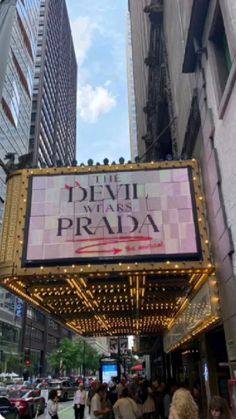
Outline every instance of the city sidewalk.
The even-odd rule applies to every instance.
[[[74,412],[73,405],[68,406],[64,407],[60,410],[59,408],[59,414],[58,412],[59,419],[74,419]],[[89,415],[88,408],[88,407],[85,408],[85,412],[84,419],[89,419]]]

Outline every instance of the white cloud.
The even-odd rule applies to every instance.
[[[77,100],[79,113],[82,120],[89,123],[95,123],[99,118],[102,115],[109,113],[117,104],[116,99],[109,90],[102,86],[98,86],[94,88],[89,84],[79,86]]]
[[[99,31],[99,23],[86,16],[79,16],[76,20],[72,22],[71,26],[74,43],[76,56],[77,58],[78,67],[82,66],[87,57],[87,54],[92,45],[93,38],[96,31]]]
[[[108,113],[116,106],[117,102],[115,96],[107,89],[112,82],[108,79],[104,85],[105,86],[99,85],[95,87],[86,82],[86,60],[90,49],[97,34],[98,33],[102,34],[103,30],[99,25],[99,21],[86,16],[80,16],[71,24],[78,67],[78,88],[77,103],[79,114],[82,120],[88,123],[96,123],[100,116]]]
[[[108,87],[109,86],[113,83],[112,82],[111,80],[107,80],[104,84],[104,86]]]

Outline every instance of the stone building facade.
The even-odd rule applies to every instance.
[[[236,287],[236,261],[235,257],[236,235],[236,224],[234,219],[236,199],[236,187],[234,182],[236,145],[235,141],[236,129],[235,119],[236,91],[235,83],[236,75],[236,5],[234,0],[150,0],[147,5],[138,0],[142,12],[143,26],[149,25],[149,33],[159,9],[162,35],[159,41],[163,46],[165,52],[161,63],[155,62],[156,67],[165,69],[167,75],[165,85],[168,101],[169,121],[174,120],[170,134],[172,143],[172,156],[177,159],[194,158],[199,160],[206,201],[206,208],[213,263],[216,267],[216,279],[219,287],[220,321],[192,338],[189,342],[170,355],[167,365],[173,374],[173,364],[182,364],[182,371],[189,370],[197,359],[198,373],[205,385],[207,398],[215,392],[225,396],[228,378],[236,376],[236,307],[235,303]],[[141,129],[142,124],[138,122],[139,156],[145,152]],[[138,57],[134,63],[134,77],[139,85],[138,77],[141,77],[141,68],[137,66]],[[146,70],[149,76],[143,71],[143,80],[147,77],[150,81],[150,64]],[[146,122],[146,114],[140,112],[139,118]],[[150,37],[148,51],[152,57],[152,45]],[[147,93],[142,96],[144,107],[148,97]],[[135,38],[135,26],[133,26],[133,43],[138,42]],[[151,138],[151,146],[156,145],[155,138]],[[140,92],[135,101],[140,102]],[[147,44],[146,38],[140,51]],[[158,111],[154,117],[158,120]],[[160,141],[159,150],[163,147]],[[143,58],[140,53],[139,60]],[[141,86],[137,87],[141,91]]]
[[[231,367],[234,371],[233,362],[236,356],[234,345],[236,338],[236,310],[234,299],[236,292],[236,281],[235,277],[236,269],[234,249],[236,245],[236,225],[234,219],[236,196],[236,188],[233,179],[235,172],[234,157],[236,153],[236,145],[234,140],[236,132],[235,117],[236,90],[235,86],[236,64],[235,56],[236,52],[236,6],[232,0],[216,1],[203,1],[165,0],[164,5],[164,26],[168,55],[168,61],[171,79],[176,119],[178,153],[190,157],[195,157],[200,160],[205,191],[213,256],[216,263],[220,295],[222,320]],[[170,31],[169,22],[175,22]]]

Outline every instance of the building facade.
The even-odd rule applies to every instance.
[[[37,30],[39,15],[40,0],[31,0],[26,2],[19,0],[16,1],[8,0],[0,4],[0,44],[1,54],[0,77],[0,157],[3,161],[7,153],[14,153],[16,157],[27,153],[29,145],[29,138],[31,114],[32,90],[32,84],[34,73],[34,66],[36,50],[37,36]],[[0,171],[0,214],[1,220],[5,193],[5,174],[1,166]]]
[[[41,0],[40,8],[34,77],[33,82],[33,94],[31,120],[29,150],[32,154],[32,162],[34,166],[42,166],[71,165],[76,156],[76,103],[77,81],[77,67],[69,20],[65,0]],[[72,338],[72,333],[57,322],[28,304],[24,303],[24,311],[22,331],[20,342],[20,351],[29,355],[34,375],[44,375],[51,371],[47,361],[47,354],[58,347],[62,338]]]
[[[131,26],[130,15],[128,12],[127,21],[126,46],[127,73],[128,97],[129,124],[130,140],[130,151],[132,162],[138,155],[137,132],[136,112],[136,108],[134,88],[133,60],[132,44],[131,37]]]
[[[57,164],[70,165],[75,158],[76,152],[76,104],[77,82],[77,67],[69,20],[65,0],[41,0],[39,24],[34,81],[33,88],[33,95],[31,125],[30,134],[30,150],[33,154],[33,165],[40,165],[53,166]]]
[[[134,88],[136,101],[137,123],[138,151],[139,160],[143,162],[154,160],[158,160],[173,159],[176,155],[175,124],[167,62],[165,41],[163,35],[163,7],[162,2],[144,0],[136,2],[135,0],[129,0],[129,9],[131,20],[132,46],[133,54],[134,80]]]
[[[0,49],[1,53],[0,66],[0,158],[3,162],[7,153],[13,153],[14,158],[28,153],[29,139],[31,116],[31,111],[33,80],[37,38],[37,31],[39,15],[40,0],[17,1],[7,0],[0,3]],[[6,369],[11,357],[18,353],[18,345],[21,327],[21,302],[11,294],[0,288],[0,364],[2,370]],[[6,174],[0,165],[0,227],[2,222],[2,216],[5,198],[5,186]]]
[[[168,373],[180,379],[187,378],[191,384],[199,378],[205,391],[206,401],[213,394],[220,394],[227,398],[227,380],[231,377],[235,377],[236,363],[236,312],[234,297],[236,291],[235,264],[236,229],[234,219],[234,211],[236,199],[235,185],[232,181],[235,171],[234,158],[236,147],[234,139],[236,134],[235,119],[235,110],[236,92],[235,81],[236,67],[235,63],[236,45],[236,8],[233,0],[157,0],[145,2],[139,0],[140,14],[138,19],[133,4],[133,21],[142,20],[142,27],[149,25],[150,29],[146,31],[146,36],[141,35],[133,22],[132,41],[134,45],[139,45],[138,55],[134,63],[134,77],[137,81],[136,86],[136,101],[139,110],[138,125],[139,157],[144,153],[142,134],[148,114],[140,112],[148,99],[147,91],[141,95],[142,85],[140,78],[149,82],[153,79],[150,63],[146,62],[147,67],[145,71],[136,63],[143,60],[143,50],[149,53],[149,57],[154,58],[157,73],[165,69],[166,77],[164,85],[168,105],[169,121],[164,121],[166,129],[170,128],[170,137],[172,144],[172,155],[178,159],[195,158],[199,160],[206,201],[205,202],[212,255],[212,260],[216,268],[215,279],[210,286],[219,285],[220,319],[214,324],[209,324],[196,335],[191,335],[191,328],[188,322],[190,318],[192,322],[196,321],[196,315],[201,316],[200,311],[196,311],[195,318],[191,306],[200,307],[206,299],[206,289],[204,284],[189,305],[182,312],[164,336],[164,346],[166,353],[165,366]],[[160,33],[158,40],[159,48],[163,48],[162,60],[158,62],[151,35],[153,23],[159,19]],[[162,129],[157,144],[159,150],[163,150]],[[157,81],[152,84],[154,90],[159,94],[159,86]],[[160,116],[159,109],[155,108],[154,119],[158,120]],[[175,339],[175,346],[168,345],[171,339]],[[131,19],[132,23],[132,1],[130,0]],[[180,323],[185,325],[184,330],[180,331]],[[188,339],[184,336],[189,327]],[[218,305],[218,298],[213,302]]]
[[[0,74],[0,158],[3,162],[7,153],[14,153],[17,157],[31,152],[30,164],[52,166],[58,164],[71,164],[75,158],[76,144],[76,82],[77,68],[69,21],[65,1],[51,0],[6,0],[0,4],[0,47],[1,51]],[[21,372],[24,368],[24,359],[26,355],[30,357],[32,373],[36,375],[48,373],[47,354],[58,346],[60,341],[64,336],[70,338],[73,334],[41,312],[23,302],[1,288],[0,319],[0,366],[3,371],[9,368],[10,357],[20,353],[22,361],[17,367],[17,372]],[[0,166],[0,219],[4,204],[5,188],[5,171]]]

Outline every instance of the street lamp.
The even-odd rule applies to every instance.
[[[83,373],[83,379],[85,379],[85,340],[83,340],[83,367],[82,372],[83,370],[82,375]]]

